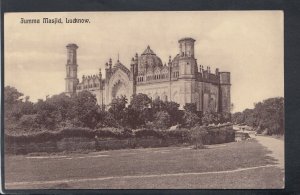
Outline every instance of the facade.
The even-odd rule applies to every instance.
[[[143,93],[154,99],[159,98],[162,100],[173,101],[179,103],[181,110],[186,103],[195,103],[197,106],[197,110],[203,112],[210,109],[216,112],[230,112],[230,72],[220,72],[217,68],[213,74],[208,66],[205,70],[202,64],[198,66],[197,61],[194,55],[194,44],[195,40],[191,38],[183,38],[178,41],[179,45],[179,53],[172,59],[170,55],[168,63],[163,64],[161,60],[148,45],[145,51],[140,55],[136,54],[132,59],[129,69],[118,60],[113,66],[111,58],[105,65],[105,79],[102,75],[101,68],[97,75],[83,76],[81,82],[77,77],[77,52],[78,46],[75,44],[67,44],[67,49],[68,55],[66,67],[66,94],[76,93],[85,90],[89,91],[96,95],[97,99],[99,105],[107,105],[111,102],[113,98],[124,95],[129,99],[134,94]]]

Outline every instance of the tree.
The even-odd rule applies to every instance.
[[[244,117],[243,113],[239,112],[237,112],[233,114],[232,117],[232,122],[236,124],[240,124],[244,123]]]
[[[201,124],[201,120],[196,113],[189,111],[185,111],[184,114],[183,118],[184,122],[184,126],[188,128],[190,128],[198,124]]]
[[[21,97],[23,96],[23,93],[19,92],[16,88],[10,86],[6,86],[4,89],[4,101],[5,119],[8,120],[18,120],[22,115],[21,106],[23,102]]]
[[[256,117],[258,118],[257,121],[258,121],[256,126],[260,126],[259,127],[264,129],[268,129],[267,133],[270,135],[275,134],[283,134],[284,132],[284,99],[280,97],[276,98],[270,98],[256,104],[253,112]]]
[[[126,104],[127,104],[127,98],[125,96],[121,96],[121,97],[114,98],[110,104],[109,107],[108,111],[112,116],[115,120],[116,121],[117,121],[119,125],[122,125],[124,120]]]
[[[166,110],[170,116],[170,121],[171,125],[175,125],[179,123],[182,123],[183,111],[180,111],[179,108],[179,104],[175,102],[171,101],[167,101],[165,102],[165,106],[164,110]]]
[[[184,107],[184,111],[185,110],[192,113],[197,113],[197,107],[195,103],[186,103]]]
[[[96,126],[99,121],[99,117],[98,110],[100,110],[99,106],[97,104],[97,100],[95,96],[95,95],[88,91],[84,91],[80,92],[74,97],[75,99],[74,103],[75,105],[73,110],[76,115],[75,114],[75,119],[79,121],[86,127],[92,128],[92,129],[96,127]]]
[[[254,104],[254,109],[246,109],[242,112],[234,113],[232,117],[233,122],[240,124],[244,123],[248,125],[249,126],[256,128],[258,132],[262,132],[262,131],[266,130],[267,134],[283,134],[284,132],[284,98],[282,97],[276,97],[274,98],[270,98]]]
[[[23,96],[23,93],[19,92],[16,88],[10,86],[6,86],[4,89],[4,103],[10,105],[11,105],[19,101],[22,101],[21,97]]]
[[[151,104],[152,102],[150,98],[146,95],[141,93],[138,94],[133,96],[129,105],[127,109],[125,110],[126,114],[126,126],[131,126],[132,128],[136,128],[136,127],[145,125],[148,121],[152,120]]]
[[[170,116],[166,111],[161,111],[157,112],[154,116],[154,120],[153,122],[155,127],[160,129],[164,129],[170,126],[171,123]]]
[[[133,109],[141,111],[150,107],[151,105],[151,100],[146,94],[138,93],[140,94],[133,95],[131,100],[130,105]]]
[[[210,110],[206,111],[203,114],[202,120],[202,124],[207,125],[215,123],[218,123],[219,122],[218,115],[218,114]]]

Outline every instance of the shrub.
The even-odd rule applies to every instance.
[[[189,130],[184,128],[179,128],[181,129],[171,130],[165,131],[163,132],[165,137],[168,138],[168,137],[171,138],[175,138],[179,140],[179,141],[183,143],[185,142],[189,142],[190,140],[190,132]]]
[[[200,126],[197,126],[193,127],[190,131],[190,136],[191,140],[194,144],[195,145],[195,149],[200,149],[204,148],[203,141],[204,138],[208,133],[206,129]]]
[[[157,112],[154,116],[154,126],[159,129],[164,129],[170,126],[171,124],[170,115],[165,111],[161,111]]]
[[[147,137],[152,136],[150,137],[162,138],[164,137],[162,133],[158,131],[147,129],[139,129],[135,131],[134,130],[134,134],[136,138]]]
[[[185,111],[184,114],[183,118],[184,120],[184,125],[189,128],[190,128],[200,123],[200,119],[197,114],[194,113],[189,111]]]

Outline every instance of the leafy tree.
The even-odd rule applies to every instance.
[[[146,94],[138,93],[140,94],[133,95],[132,99],[131,100],[130,105],[133,109],[141,111],[145,109],[148,109],[151,105],[151,100]]]
[[[97,100],[94,94],[93,94],[88,91],[83,91],[81,92],[80,92],[74,97],[75,99],[74,103],[75,105],[73,110],[76,115],[75,114],[75,119],[83,123],[84,125],[85,126],[91,128],[95,128],[97,124],[99,121],[99,115],[98,113],[99,107],[97,104]]]
[[[240,124],[244,123],[257,129],[258,132],[262,132],[262,131],[266,130],[267,134],[283,134],[284,132],[284,98],[280,97],[275,97],[277,98],[270,98],[258,103],[254,104],[254,109],[246,109],[242,112],[234,113],[232,116],[232,120],[236,123]]]
[[[169,112],[164,111],[160,111],[156,113],[155,113],[154,117],[154,121],[153,122],[155,127],[160,129],[164,129],[170,126],[171,123],[170,116],[168,113]]]
[[[16,88],[10,86],[6,86],[4,89],[4,103],[10,105],[11,105],[19,101],[22,101],[21,97],[23,96],[23,93],[19,92]]]
[[[178,123],[182,123],[182,120],[183,112],[179,110],[179,104],[175,102],[163,101],[157,99],[152,102],[152,111],[154,114],[160,111],[164,111],[168,113],[170,115],[170,119],[171,125],[175,125]]]
[[[219,123],[219,118],[217,113],[210,110],[206,111],[203,114],[202,120],[202,124],[207,125],[215,123],[215,124]]]
[[[141,116],[145,114],[143,113],[146,111],[141,110],[137,110],[133,108],[130,106],[128,106],[124,111],[123,124],[121,124],[125,127],[129,127],[134,129],[141,126],[145,124],[146,119]]]
[[[21,97],[23,96],[23,93],[19,92],[16,88],[10,86],[6,86],[4,89],[4,104],[5,116],[5,120],[17,120],[22,116],[22,112],[21,107],[23,102]]]
[[[110,104],[109,107],[108,111],[112,116],[120,125],[123,124],[125,113],[125,111],[126,105],[128,101],[126,97],[125,96],[121,96],[121,97],[114,98]]]
[[[201,124],[201,120],[196,113],[189,111],[185,111],[184,114],[183,118],[184,122],[184,126],[188,128],[190,128],[198,124]]]
[[[197,107],[195,103],[186,103],[184,107],[184,110],[188,112],[195,113],[197,113]]]
[[[126,126],[131,126],[132,128],[136,128],[136,127],[145,125],[148,121],[152,120],[151,104],[151,100],[147,95],[140,93],[138,94],[133,96],[131,100],[130,104],[126,110]]]
[[[245,119],[244,121],[244,116],[242,112],[237,112],[233,114],[232,117],[232,122],[236,124],[240,124],[244,123]]]

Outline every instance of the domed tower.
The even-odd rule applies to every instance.
[[[66,76],[65,80],[66,84],[65,89],[66,94],[70,95],[76,92],[76,87],[79,82],[79,81],[77,77],[77,66],[78,68],[77,61],[77,52],[78,46],[75,44],[71,43],[66,46],[67,50],[67,57],[66,72]]]
[[[179,55],[179,78],[195,78],[195,74],[197,70],[197,67],[196,60],[194,57],[194,44],[195,40],[192,38],[183,38],[178,41],[180,50]]]
[[[146,70],[153,70],[155,67],[160,66],[160,67],[163,66],[161,59],[158,57],[150,47],[149,45],[148,45],[144,52],[141,55],[138,61],[138,66],[139,72],[144,72]]]
[[[220,77],[220,103],[221,103],[220,107],[220,111],[224,113],[230,113],[231,105],[230,89],[231,85],[230,80],[230,72],[221,72],[219,73]]]

